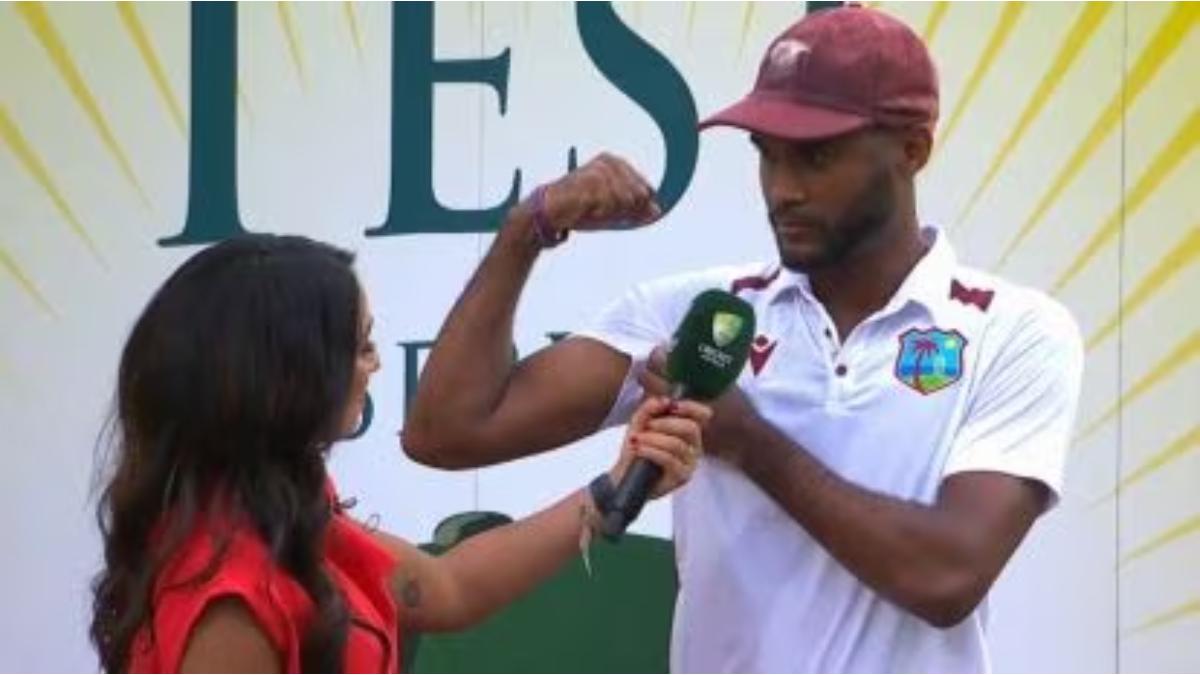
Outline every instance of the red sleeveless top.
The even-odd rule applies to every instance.
[[[153,629],[147,623],[134,639],[130,655],[129,672],[178,673],[191,631],[207,607],[218,599],[237,598],[244,603],[279,654],[285,673],[300,673],[301,644],[313,614],[314,605],[300,584],[272,560],[267,544],[249,524],[215,520],[210,514],[200,517],[195,528],[159,573],[152,601]],[[347,673],[399,672],[398,613],[388,584],[397,560],[360,525],[336,508],[327,530],[324,557],[325,568],[346,601],[351,618],[343,664]],[[225,534],[231,538],[215,573],[203,583],[187,583],[207,566]],[[332,484],[327,488],[336,505]]]

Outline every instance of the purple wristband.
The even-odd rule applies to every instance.
[[[547,185],[541,185],[534,190],[531,196],[533,211],[532,216],[533,220],[535,237],[540,247],[546,249],[556,247],[568,238],[569,232],[565,230],[555,230],[550,223],[545,210],[545,193],[547,189]]]

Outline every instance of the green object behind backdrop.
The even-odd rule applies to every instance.
[[[592,575],[589,579],[581,559],[572,560],[548,582],[477,627],[462,633],[412,636],[406,640],[404,658],[406,671],[422,673],[482,672],[487,673],[615,672],[667,672],[670,634],[677,584],[671,541],[629,533],[616,545],[598,539],[591,548]],[[497,513],[473,512],[456,515],[442,522],[435,531],[434,542],[423,547],[437,555],[473,535],[511,520]]]

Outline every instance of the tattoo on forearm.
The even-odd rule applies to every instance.
[[[419,584],[416,578],[406,575],[402,575],[396,582],[400,597],[402,602],[407,609],[416,609],[421,603],[422,592]]]

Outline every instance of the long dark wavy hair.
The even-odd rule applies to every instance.
[[[346,603],[322,565],[323,535],[332,513],[324,488],[326,451],[339,436],[350,393],[359,341],[360,292],[351,253],[298,236],[253,235],[224,241],[197,253],[178,269],[154,295],[136,323],[121,355],[114,411],[106,434],[113,461],[100,461],[107,473],[96,512],[103,541],[105,566],[95,580],[91,637],[106,672],[127,670],[137,631],[152,628],[154,589],[159,571],[201,518],[214,511],[253,525],[277,563],[300,583],[315,604],[314,618],[302,639],[301,666],[308,672],[340,672],[350,620]],[[193,583],[212,578],[229,540],[219,543],[212,561]]]

